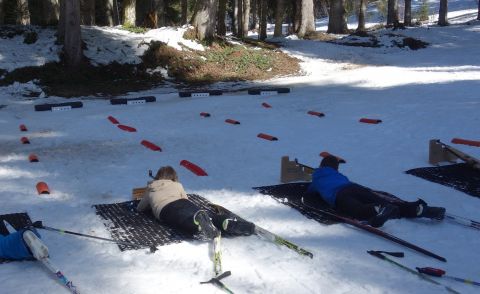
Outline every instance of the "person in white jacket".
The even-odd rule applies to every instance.
[[[219,235],[219,229],[234,235],[251,235],[254,231],[254,225],[248,222],[230,218],[226,215],[215,215],[213,223],[207,212],[188,199],[188,197],[181,183],[178,182],[178,177],[176,171],[170,166],[160,167],[153,181],[148,183],[147,189],[137,207],[137,211],[141,212],[150,208],[154,216],[165,223],[174,228],[189,234],[193,235],[200,232],[208,239],[212,239]]]

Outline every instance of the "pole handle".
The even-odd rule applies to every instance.
[[[436,268],[428,267],[424,267],[422,268],[416,267],[417,271],[420,273],[426,274],[432,276],[439,277],[443,276],[446,272],[444,270]]]

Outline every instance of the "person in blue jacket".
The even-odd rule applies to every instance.
[[[11,260],[26,260],[39,259],[43,258],[48,257],[48,250],[39,237],[40,235],[35,231],[27,229],[23,229],[18,231],[10,233],[6,235],[0,235],[0,258]]]
[[[374,227],[381,227],[388,219],[406,217],[406,218],[423,217],[438,219],[444,219],[445,208],[437,207],[429,207],[423,199],[413,202],[408,202],[404,201],[392,203],[385,198],[370,189],[350,181],[347,177],[338,171],[339,161],[335,156],[327,156],[321,162],[320,167],[315,170],[312,176],[312,181],[307,192],[319,194],[322,199],[339,212],[359,220],[364,220]]]

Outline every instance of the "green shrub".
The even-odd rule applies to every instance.
[[[422,21],[428,21],[429,19],[429,7],[428,0],[422,0],[422,3],[419,9],[416,11],[415,16],[416,20],[421,22]]]
[[[122,29],[135,33],[139,33],[138,34],[144,33],[148,31],[148,28],[142,27],[138,27],[134,25],[129,23],[124,23],[126,24],[122,25]]]

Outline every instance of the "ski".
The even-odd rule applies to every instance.
[[[313,258],[313,254],[312,253],[285,239],[265,229],[260,227],[257,225],[255,225],[255,234],[262,237],[267,240],[281,246],[284,246],[290,249],[295,251],[300,254],[308,257]]]
[[[478,286],[480,286],[480,283],[472,280],[457,277],[446,275],[445,276],[446,272],[444,270],[436,268],[428,267],[420,268],[418,267],[416,268],[418,272],[432,276],[446,278],[460,282],[467,284]]]
[[[226,292],[232,294],[234,294],[235,293],[231,290],[222,282],[220,280],[227,277],[231,275],[231,271],[227,271],[209,280],[204,282],[200,282],[200,284],[209,284],[209,283],[213,284]]]
[[[425,280],[436,285],[438,285],[442,286],[448,291],[452,293],[460,294],[461,293],[457,291],[434,280],[430,278],[426,275],[403,265],[391,259],[383,254],[387,254],[398,257],[403,257],[403,253],[401,252],[393,252],[395,253],[380,251],[375,251],[371,250],[366,252],[373,256],[374,256],[381,259],[393,264],[411,273],[416,275],[424,280]]]
[[[44,266],[56,276],[57,280],[65,286],[71,292],[75,294],[79,294],[80,293],[77,288],[73,284],[64,274],[53,265],[49,259],[50,258],[44,258],[40,260],[39,260]]]
[[[254,229],[254,233],[259,236],[266,240],[278,245],[286,247],[296,252],[301,255],[307,256],[313,259],[313,254],[307,250],[304,249],[293,243],[255,224],[254,223],[255,228]],[[243,218],[232,212],[222,206],[213,203],[209,205],[214,209],[218,211],[224,211],[225,213],[234,215],[236,217],[243,219]]]
[[[80,294],[80,293],[77,288],[73,285],[72,281],[68,280],[63,273],[54,266],[51,262],[48,256],[40,259],[38,259],[44,266],[56,276],[57,280],[61,283],[71,292],[75,294]],[[6,228],[9,232],[16,232],[16,230],[10,223],[5,220],[4,219],[4,224]],[[43,246],[46,248],[44,245]],[[47,253],[48,255],[48,250]]]
[[[214,268],[214,272],[215,276],[217,276],[222,272],[222,268],[221,255],[222,255],[221,248],[221,233],[211,241],[213,241],[213,256]]]
[[[310,209],[315,212],[332,217],[340,221],[351,225],[384,238],[411,249],[444,262],[448,261],[444,257],[440,256],[420,247],[413,244],[381,230],[368,225],[361,222],[357,220],[346,217],[339,214],[315,207],[307,204],[303,196],[301,202],[302,204]]]
[[[445,215],[446,220],[447,218],[448,220],[467,227],[470,227],[475,229],[480,230],[480,222],[463,217],[447,213]]]

